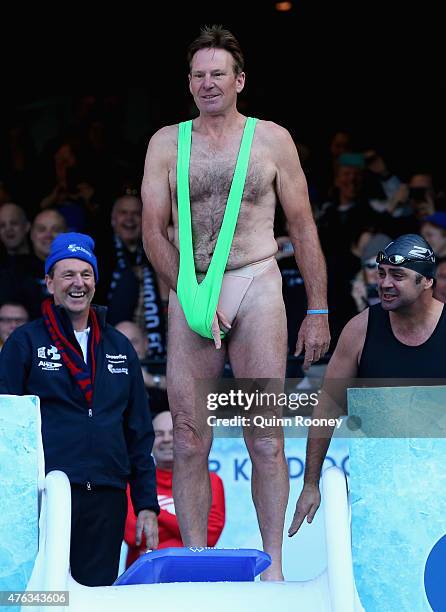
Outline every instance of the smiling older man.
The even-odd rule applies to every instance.
[[[43,317],[16,329],[6,341],[0,356],[0,393],[21,395],[38,395],[40,399],[46,473],[58,469],[66,473],[71,483],[72,515],[70,564],[73,577],[79,582],[88,586],[109,585],[116,579],[127,509],[126,487],[129,480],[133,504],[137,514],[136,539],[140,541],[143,530],[150,547],[156,548],[158,540],[156,516],[159,510],[156,494],[154,464],[150,455],[154,435],[138,358],[128,339],[105,322],[105,308],[91,305],[99,275],[93,239],[84,234],[62,233],[54,240],[45,263],[46,283],[51,296],[42,305]]]

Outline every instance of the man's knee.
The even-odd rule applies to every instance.
[[[246,439],[247,446],[252,460],[254,464],[259,463],[260,465],[275,464],[283,462],[284,452],[284,448],[283,437],[275,434],[259,436],[255,434]]]
[[[190,417],[182,415],[177,415],[174,419],[174,450],[175,458],[179,460],[183,459],[201,459],[206,460],[209,454],[211,443],[211,434],[203,426],[201,427]]]

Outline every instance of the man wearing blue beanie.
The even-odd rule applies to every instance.
[[[72,506],[70,563],[73,579],[88,586],[110,585],[116,579],[127,511],[126,487],[128,482],[137,519],[136,540],[139,545],[143,530],[148,547],[156,548],[158,544],[157,519],[159,508],[157,500],[154,463],[150,453],[153,444],[154,434],[138,357],[132,346],[125,336],[106,323],[106,307],[91,306],[99,274],[93,238],[81,233],[62,233],[54,239],[45,263],[46,283],[51,297],[41,304],[43,317],[19,328],[10,335],[0,354],[0,393],[40,396],[42,431],[46,473],[58,469],[66,473],[70,481]]]
[[[97,260],[94,252],[95,242],[90,236],[79,233],[71,232],[59,234],[52,242],[49,254],[45,262],[45,274],[48,274],[56,262],[65,259],[78,259],[88,263],[92,266],[96,284],[98,281],[98,271]]]

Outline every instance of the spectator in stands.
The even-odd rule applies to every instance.
[[[61,214],[54,210],[49,210],[38,213],[32,223],[30,236],[33,248],[33,252],[37,259],[44,263],[49,253],[52,242],[55,237],[66,230],[66,225],[65,220]]]
[[[379,213],[383,213],[387,212],[390,201],[398,191],[401,185],[401,180],[389,170],[383,157],[374,149],[369,149],[364,152],[364,162],[365,166],[364,177],[364,195],[372,209]]]
[[[446,303],[446,257],[437,260],[436,275],[436,282],[434,288],[434,297],[441,302]]]
[[[148,394],[152,413],[155,414],[164,410],[168,409],[168,403],[166,387],[165,368],[165,364],[147,364],[148,352],[148,341],[147,337],[139,327],[134,323],[130,321],[123,321],[114,326],[115,328],[126,336],[131,343],[135,350],[141,363],[142,374],[146,390]]]
[[[326,151],[322,153],[322,159],[318,165],[319,167],[314,168],[317,178],[317,182],[323,199],[322,202],[328,197],[330,197],[330,189],[337,171],[339,158],[342,154],[353,152],[353,147],[352,136],[349,130],[345,129],[338,129],[331,134]]]
[[[8,256],[24,255],[29,253],[28,235],[30,228],[30,224],[23,209],[15,203],[5,203],[0,208],[0,242],[5,249]]]
[[[30,313],[30,318],[34,319],[41,316],[40,307],[41,302],[49,295],[47,291],[45,280],[45,261],[49,253],[53,239],[59,234],[66,231],[66,226],[65,219],[55,210],[47,210],[37,214],[32,223],[30,234],[33,252],[30,257],[28,268],[22,278],[16,279],[17,290],[17,294],[19,301],[25,304]]]
[[[446,256],[446,212],[437,212],[433,214],[425,217],[421,225],[420,234],[431,244],[436,256],[441,258]]]
[[[351,153],[341,155],[339,158],[333,188],[332,199],[324,204],[318,222],[319,233],[323,250],[326,255],[336,254],[341,249],[349,250],[355,235],[360,227],[368,225],[371,219],[375,219],[376,215],[365,198],[362,189],[364,170],[364,157],[360,154]]]
[[[391,242],[391,238],[387,235],[378,233],[370,237],[362,249],[361,256],[361,269],[352,284],[352,296],[356,303],[358,312],[360,312],[366,308],[380,302],[378,292],[378,266],[376,259],[378,252],[384,250],[387,245]]]
[[[349,131],[341,129],[335,132],[332,137],[329,146],[334,168],[340,155],[352,151],[352,137]]]
[[[39,213],[32,223],[30,236],[33,249],[33,253],[22,253],[26,245],[26,232],[28,225],[22,209],[13,204],[7,204],[5,211],[0,207],[0,226],[2,218],[5,222],[4,231],[0,228],[0,236],[7,249],[8,254],[0,268],[0,303],[8,301],[19,302],[25,306],[32,320],[41,316],[40,304],[48,295],[44,278],[44,261],[49,252],[51,242],[56,235],[65,230],[65,222],[63,218],[58,212],[50,210]],[[15,230],[11,229],[11,218],[15,218],[18,224]]]
[[[29,319],[29,315],[26,309],[22,304],[11,302],[5,302],[0,308],[0,350],[3,345],[11,333],[18,327],[28,322]]]
[[[161,510],[158,517],[159,539],[159,548],[178,547],[183,547],[179,526],[176,516],[172,492],[172,473],[174,460],[173,453],[173,425],[170,411],[163,411],[153,418],[153,425],[155,433],[155,440],[153,446],[153,453],[156,465],[156,474],[158,501]],[[207,546],[215,546],[222,532],[225,521],[225,504],[223,483],[220,477],[214,472],[210,472],[212,495],[212,502],[208,520]],[[130,497],[128,493],[128,512],[125,533],[125,540],[129,547],[127,562],[127,567],[133,563],[140,555],[146,552],[146,546],[144,538],[140,545],[136,547],[135,538],[135,517]]]
[[[46,192],[40,203],[40,208],[44,209],[56,207],[64,201],[67,191],[67,174],[69,169],[77,166],[79,162],[79,135],[72,134],[63,138],[55,144],[50,146],[54,152],[50,153],[50,158],[42,170],[42,174],[49,174],[46,178],[47,184],[42,188],[51,189],[51,192]]]
[[[411,175],[407,183],[403,183],[394,195],[389,202],[388,213],[392,216],[393,220],[388,233],[394,236],[400,235],[406,233],[418,233],[420,230],[420,224],[426,217],[435,213],[435,192],[431,173],[416,173]]]
[[[322,214],[318,221],[318,229],[322,247],[327,261],[328,281],[328,300],[330,313],[329,318],[333,348],[343,327],[350,318],[356,314],[357,310],[351,295],[351,284],[360,268],[360,260],[352,251],[352,247],[366,230],[373,232],[379,227],[379,219],[380,215],[371,208],[362,190],[364,160],[362,155],[351,153],[340,155],[335,180],[335,189],[333,199],[324,205]]]
[[[111,240],[98,248],[106,265],[104,274],[101,280],[98,301],[108,305],[108,320],[113,326],[122,321],[133,321],[147,336],[149,344],[149,355],[151,359],[164,359],[166,343],[165,330],[165,305],[162,298],[161,287],[156,274],[144,252],[141,239],[142,233],[141,221],[142,203],[138,197],[126,195],[117,199],[112,209],[111,222],[113,233]]]

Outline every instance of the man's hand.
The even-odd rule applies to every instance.
[[[297,502],[296,508],[292,522],[288,532],[289,537],[292,537],[299,529],[306,516],[307,518],[307,522],[311,523],[319,507],[321,500],[319,485],[305,484]]]
[[[138,513],[136,525],[136,535],[135,542],[138,547],[142,541],[142,533],[144,533],[147,549],[153,550],[157,548],[159,543],[158,534],[158,522],[156,513],[150,510],[142,510]]]
[[[296,347],[295,356],[299,356],[303,349],[305,350],[304,358],[303,371],[308,370],[311,364],[318,361],[328,350],[330,343],[330,334],[327,315],[318,315],[307,315],[303,321],[299,330]]]

